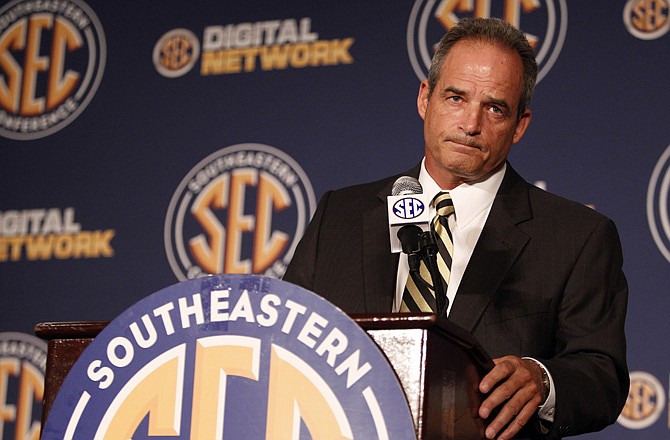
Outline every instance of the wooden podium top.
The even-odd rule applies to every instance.
[[[93,338],[96,336],[108,325],[110,321],[74,321],[70,322],[52,322],[40,323],[35,326],[34,331],[37,336],[45,340],[60,339]]]

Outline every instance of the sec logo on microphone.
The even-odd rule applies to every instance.
[[[393,206],[393,211],[396,216],[403,219],[413,219],[418,217],[425,211],[425,206],[423,202],[419,199],[414,197],[405,197],[395,202]]]

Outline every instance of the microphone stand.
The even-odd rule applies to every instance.
[[[402,252],[408,255],[409,272],[415,274],[419,274],[418,279],[422,279],[420,275],[420,264],[422,259],[423,249],[422,239],[424,231],[416,225],[412,224],[409,224],[402,227],[398,230],[397,235],[401,243]]]

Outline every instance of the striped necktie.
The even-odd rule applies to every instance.
[[[437,262],[441,278],[438,282],[442,283],[444,287],[443,292],[446,292],[451,269],[453,250],[453,241],[451,232],[448,225],[447,217],[455,212],[449,192],[440,192],[433,200],[433,205],[436,209],[436,214],[431,223],[431,231],[438,249]],[[403,296],[400,312],[437,312],[435,293],[430,273],[422,257],[419,272],[410,270]]]

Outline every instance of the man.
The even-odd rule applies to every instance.
[[[531,121],[530,100],[538,72],[533,51],[519,30],[496,19],[465,19],[443,37],[435,54],[428,79],[420,84],[417,110],[424,121],[425,157],[421,164],[404,174],[419,178],[425,193],[432,195],[448,189],[456,212],[448,217],[454,245],[447,295],[449,319],[472,333],[494,359],[495,367],[482,379],[479,390],[487,396],[479,408],[479,416],[488,420],[486,438],[509,439],[523,429],[523,435],[553,438],[599,430],[615,421],[626,399],[629,382],[625,356],[624,322],[627,304],[627,285],[623,273],[620,241],[613,222],[583,205],[554,196],[525,182],[506,161],[511,146],[521,139]],[[325,194],[283,278],[320,294],[349,313],[400,311],[407,274],[407,257],[390,253],[386,201],[397,175],[383,180]]]

